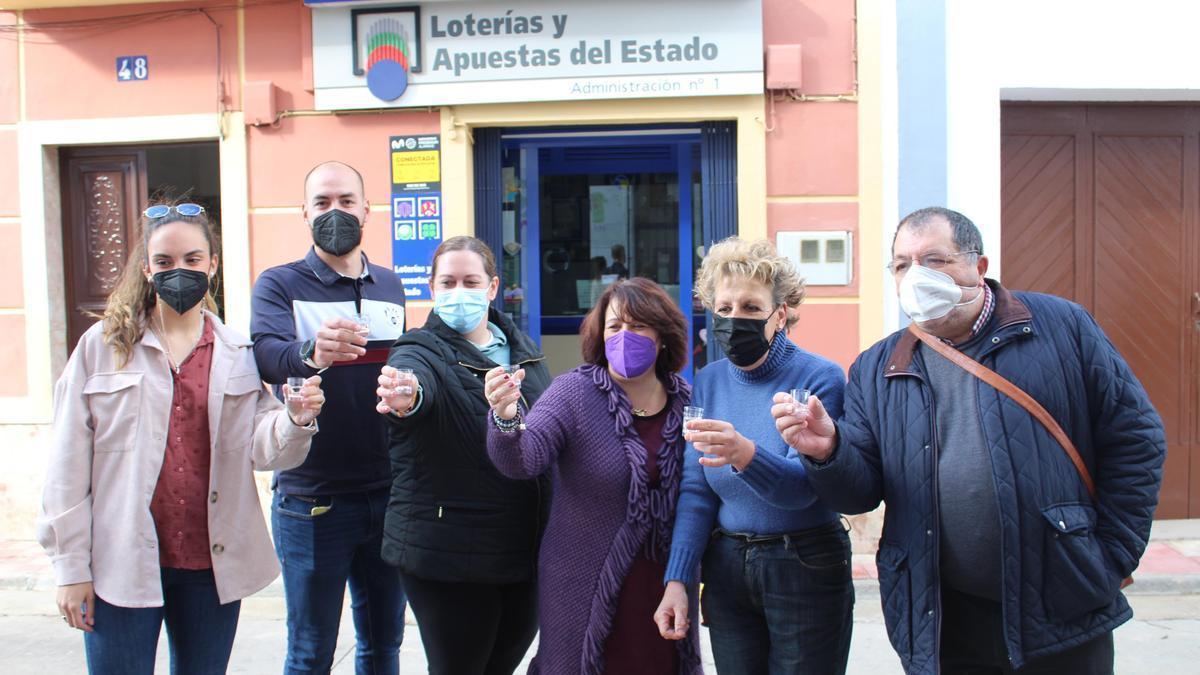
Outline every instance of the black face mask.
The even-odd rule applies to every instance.
[[[335,256],[344,256],[360,244],[362,236],[362,225],[354,215],[338,209],[333,209],[320,215],[312,221],[313,240],[316,246]]]
[[[740,367],[747,367],[759,360],[770,350],[770,343],[765,336],[765,329],[770,319],[732,318],[714,314],[712,328],[714,338],[733,364]]]
[[[201,271],[179,268],[163,271],[153,274],[153,281],[157,295],[164,302],[178,313],[183,314],[197,305],[204,297],[209,288],[209,278],[207,274]]]

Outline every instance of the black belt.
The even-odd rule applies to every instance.
[[[759,545],[782,542],[786,544],[793,540],[806,538],[814,536],[848,532],[848,529],[839,519],[819,526],[795,532],[766,535],[751,533],[730,531],[717,527],[712,534],[712,538],[724,537],[741,541],[748,544]]]

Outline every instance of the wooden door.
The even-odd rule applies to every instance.
[[[1088,308],[1133,368],[1163,418],[1168,438],[1168,455],[1157,516],[1167,518],[1200,517],[1200,391],[1200,348],[1200,299],[1192,300],[1200,285],[1200,236],[1197,225],[1197,206],[1200,201],[1200,106],[1015,105],[1002,108],[1002,240],[1005,284],[1011,288],[1049,292],[1076,300]]]
[[[68,345],[72,351],[80,337],[103,311],[109,294],[116,286],[126,262],[136,244],[139,205],[146,201],[147,189],[145,152],[139,149],[121,148],[65,148],[60,151],[60,171],[62,187],[62,217],[66,290]]]

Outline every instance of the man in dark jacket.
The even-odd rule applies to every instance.
[[[369,263],[362,249],[362,234],[369,212],[360,173],[341,162],[325,162],[312,169],[306,178],[303,214],[314,244],[302,259],[263,271],[253,289],[251,329],[256,360],[262,379],[280,385],[289,377],[322,374],[329,402],[318,419],[321,431],[313,438],[311,451],[302,466],[276,474],[271,524],[282,569],[287,607],[288,649],[284,673],[328,672],[333,663],[345,592],[348,584],[357,639],[356,669],[357,673],[398,673],[406,600],[398,574],[380,558],[383,520],[391,477],[387,454],[385,422],[375,410],[376,381],[390,345],[405,328],[405,294],[400,280],[390,269]]]
[[[771,411],[785,440],[802,454],[813,486],[827,504],[844,513],[862,513],[888,502],[877,560],[881,597],[889,636],[908,673],[962,672],[1109,673],[1113,668],[1112,630],[1133,615],[1119,585],[1137,566],[1148,540],[1167,447],[1162,422],[1134,374],[1089,314],[1077,304],[1045,294],[1012,292],[984,276],[988,266],[978,228],[961,213],[931,207],[906,216],[897,230],[891,266],[902,306],[919,328],[995,371],[1035,398],[1067,432],[1095,482],[1094,501],[1066,451],[1027,410],[924,344],[907,330],[894,333],[862,354],[851,368],[842,419],[834,424],[817,399],[796,407],[781,393]]]

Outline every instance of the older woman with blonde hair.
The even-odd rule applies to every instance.
[[[704,580],[702,608],[709,629],[718,673],[844,673],[851,636],[853,598],[849,539],[837,513],[822,504],[810,486],[798,454],[783,443],[770,412],[774,393],[807,390],[836,418],[840,417],[845,378],[839,365],[799,347],[786,335],[798,320],[797,310],[805,295],[804,282],[791,263],[767,241],[749,242],[733,237],[714,245],[703,261],[696,284],[697,295],[713,317],[710,332],[728,357],[704,367],[695,380],[693,405],[704,409],[702,419],[687,422],[684,432],[694,451],[685,463],[662,601],[654,617],[664,638],[683,637],[688,623],[688,588]]]

